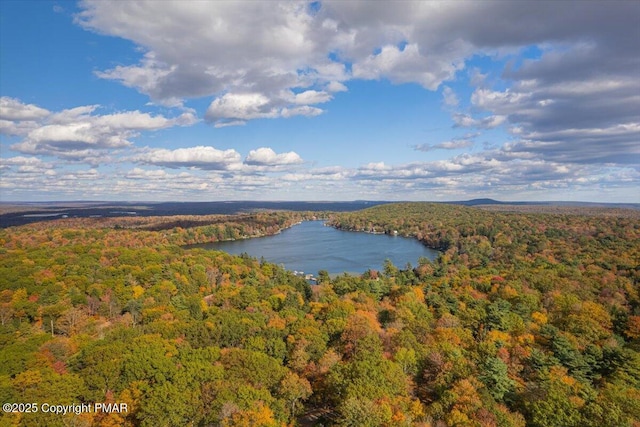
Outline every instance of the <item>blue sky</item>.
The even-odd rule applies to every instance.
[[[56,1],[8,1],[0,2],[0,201],[96,200],[149,201],[266,200],[455,200],[489,197],[507,201],[542,200],[640,202],[640,2],[322,2]]]

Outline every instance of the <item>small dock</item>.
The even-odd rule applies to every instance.
[[[304,271],[295,271],[294,269],[293,274],[296,276],[300,277],[304,277],[305,280],[311,284],[317,284],[317,278],[312,274],[307,274],[306,275]]]

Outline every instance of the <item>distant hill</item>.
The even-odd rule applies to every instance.
[[[447,202],[447,203],[460,205],[471,206],[482,205],[505,204],[505,202],[503,202],[488,198],[480,198],[476,199],[473,199],[465,201]]]
[[[527,206],[556,206],[579,207],[597,207],[610,208],[633,209],[640,209],[640,203],[611,203],[571,201],[535,201],[531,202],[523,201],[514,201],[504,202],[489,198],[480,198],[463,201],[455,201],[445,202],[443,203],[468,206],[489,205],[504,205]]]

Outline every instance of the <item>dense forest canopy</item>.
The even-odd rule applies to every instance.
[[[330,425],[347,426],[640,426],[640,219],[636,213],[604,211],[600,214],[499,212],[442,204],[410,203],[383,205],[352,213],[266,212],[233,216],[150,218],[68,219],[0,229],[0,401],[4,402],[65,405],[125,402],[127,411],[86,410],[68,414],[4,412],[0,424],[32,426],[246,426]],[[320,274],[317,286],[265,260],[183,247],[188,244],[268,235],[314,216],[329,218],[330,224],[341,229],[395,233],[413,237],[443,252],[435,262],[422,258],[416,266],[386,263],[383,271],[365,271],[361,276]]]

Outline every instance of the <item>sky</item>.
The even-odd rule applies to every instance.
[[[0,5],[0,201],[158,201],[297,200],[301,201],[396,200],[452,201],[487,197],[505,201],[551,201],[640,202],[640,2],[628,1],[489,1],[449,2],[147,1],[143,0],[23,1],[1,0]]]

